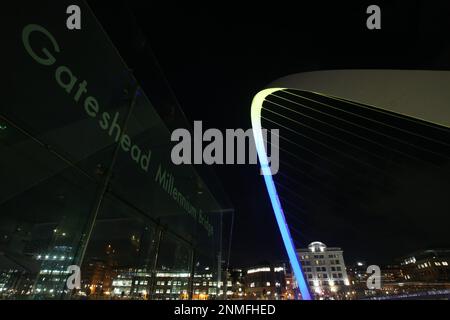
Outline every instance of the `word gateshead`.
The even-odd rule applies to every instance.
[[[133,161],[143,170],[148,173],[149,163],[150,165],[151,149],[144,155],[138,146],[132,143],[131,139],[127,134],[123,133],[118,121],[119,121],[120,115],[117,111],[113,117],[107,112],[102,112],[98,123],[101,128],[108,131],[109,136],[115,135],[115,141],[120,143],[122,150],[129,153]],[[42,48],[40,54],[37,54],[30,45],[30,37],[33,32],[38,32],[44,34],[50,41],[53,47],[53,52],[59,53],[60,49],[58,44],[53,36],[44,28],[38,25],[30,24],[23,29],[22,36],[22,40],[25,48],[32,58],[40,64],[46,66],[53,66],[56,62],[55,56],[46,48]],[[78,82],[78,79],[67,66],[61,65],[56,68],[55,73],[56,81],[70,96],[74,90],[76,84],[78,83],[78,87],[73,96],[74,101],[78,103],[83,95],[87,93],[87,81]],[[84,108],[87,115],[92,118],[99,116],[100,111],[100,107],[96,98],[90,95],[85,97],[84,102]]]
[[[115,136],[115,140],[120,146],[123,151],[127,152],[140,169],[146,172],[149,170],[151,155],[151,150],[144,154],[138,146],[132,143],[131,137],[124,133],[119,124],[120,113],[116,112],[114,116],[107,112],[100,112],[100,106],[96,98],[87,94],[87,81],[78,82],[78,78],[72,72],[68,67],[61,65],[56,68],[55,73],[56,81],[60,87],[73,97],[74,101],[79,103],[84,95],[84,109],[87,115],[91,118],[99,118],[98,124],[100,128],[108,132],[109,136]],[[55,53],[60,53],[60,48],[54,37],[44,28],[38,25],[30,24],[23,29],[22,35],[22,39],[25,49],[35,61],[44,66],[53,66],[56,62]],[[179,206],[185,210],[189,216],[196,218],[199,223],[207,230],[209,236],[213,235],[213,227],[209,222],[207,217],[200,209],[196,209],[175,186],[174,177],[169,172],[164,170],[160,165],[156,174],[155,180]],[[39,33],[45,35],[52,47],[51,52],[45,47],[38,51],[32,48],[30,42],[30,38],[33,33]],[[78,89],[74,87],[78,84]]]

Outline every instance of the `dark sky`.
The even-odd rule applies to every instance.
[[[128,1],[119,5],[94,4],[93,8],[104,13],[117,14],[120,7],[130,9],[148,41],[189,121],[202,120],[205,127],[218,128],[250,128],[250,106],[253,95],[272,81],[283,76],[304,71],[335,69],[370,68],[429,69],[448,69],[450,65],[450,39],[449,4],[431,5],[426,1],[394,1],[378,2],[382,10],[382,30],[370,31],[365,28],[366,15],[364,10],[372,2],[362,1],[358,4],[336,1],[296,1],[296,4],[274,2],[271,6],[211,2],[207,5],[195,5],[190,2],[163,5],[150,1]],[[255,166],[221,166],[215,168],[236,210],[236,220],[233,243],[232,265],[249,265],[264,260],[286,259],[283,247],[263,182]],[[391,247],[381,248],[376,252],[367,252],[361,243],[342,235],[333,237],[314,232],[314,238],[297,238],[297,243],[305,245],[310,241],[322,240],[331,246],[341,246],[346,253],[347,260],[361,259],[385,261],[396,255],[409,253]],[[400,206],[407,201],[400,197],[393,201],[393,207]],[[360,219],[357,212],[349,212],[350,219]],[[324,229],[328,231],[333,223],[331,219]],[[120,26],[120,19],[117,15],[116,23]]]

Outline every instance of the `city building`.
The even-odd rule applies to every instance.
[[[245,277],[244,270],[240,268],[233,268],[228,271],[228,276],[227,278],[229,282],[227,283],[231,284],[231,288],[228,290],[231,291],[231,295],[227,295],[227,298],[230,299],[240,300],[244,299],[245,295]]]
[[[403,275],[405,281],[410,282],[435,283],[450,283],[450,249],[431,249],[429,250],[425,250],[419,251],[404,257],[401,260],[401,267]]]
[[[263,299],[272,300],[279,300],[284,299],[287,290],[286,283],[286,268],[284,264],[276,265],[265,264],[253,267],[246,270],[245,279],[245,299],[256,300],[265,300]]]
[[[302,266],[304,274],[310,289],[317,299],[330,298],[343,298],[350,284],[348,278],[342,250],[341,248],[333,247],[327,247],[323,242],[313,242],[308,245],[308,248],[296,250]]]
[[[184,300],[188,299],[197,300],[208,300],[217,299],[218,289],[217,275],[212,273],[208,268],[202,272],[196,272],[192,278],[190,272],[179,271],[157,270],[154,274],[145,270],[123,270],[117,271],[112,283],[112,288],[111,297],[115,299],[135,299],[174,300]],[[224,285],[220,282],[220,288]],[[219,291],[223,294],[223,289]],[[192,290],[190,289],[192,284]]]
[[[376,279],[380,284],[380,288],[369,287],[368,284],[369,277],[375,275],[372,273],[367,271],[369,266],[363,261],[359,261],[354,264],[347,267],[348,278],[352,289],[346,293],[346,299],[364,299],[370,297],[392,295],[396,295],[403,291],[404,287],[402,283],[403,281],[403,274],[400,265],[393,264],[378,266],[380,269],[380,277]]]
[[[96,298],[100,299],[104,297],[105,298],[110,296],[112,291],[112,282],[116,274],[115,270],[113,270],[111,265],[104,260],[99,260],[91,259],[85,266],[84,272],[82,273],[81,286],[85,288],[84,293],[91,298]]]
[[[365,298],[369,294],[367,286],[367,280],[369,275],[366,273],[367,265],[365,261],[359,261],[351,265],[347,265],[347,273],[351,289],[347,294],[347,299],[358,299]]]
[[[367,282],[373,274],[367,271],[368,265],[364,262],[359,262],[347,268],[351,289],[347,294],[347,299],[434,299],[445,298],[450,295],[450,281],[448,264],[450,259],[450,250],[446,249],[430,249],[428,250],[422,250],[395,260],[393,264],[380,265],[379,288],[370,288]]]

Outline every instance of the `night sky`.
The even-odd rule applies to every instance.
[[[378,2],[382,10],[382,30],[370,31],[365,28],[366,15],[365,10],[372,2],[362,1],[359,5],[340,2],[307,2],[297,1],[296,5],[275,3],[270,6],[254,6],[213,2],[208,5],[194,5],[190,2],[163,5],[148,1],[130,1],[114,4],[91,1],[94,11],[107,28],[120,28],[119,13],[125,9],[132,13],[148,41],[171,87],[189,121],[202,120],[205,128],[250,128],[250,107],[253,96],[273,80],[290,74],[307,71],[334,69],[378,68],[413,69],[450,69],[450,19],[450,4],[430,4],[425,1],[396,1]],[[219,166],[215,168],[236,211],[236,216],[231,265],[251,265],[266,260],[287,260],[262,178],[256,166],[236,166]],[[402,220],[392,224],[380,214],[381,226],[387,230],[382,246],[375,251],[368,248],[375,246],[374,242],[366,248],[363,239],[349,238],[344,227],[334,234],[328,233],[336,223],[336,219],[325,219],[322,234],[316,225],[305,226],[315,230],[310,235],[295,239],[297,244],[305,246],[312,241],[324,241],[327,245],[343,247],[346,260],[350,262],[359,259],[382,263],[407,252],[408,246],[385,245],[389,240],[389,234],[400,232],[396,237],[416,237],[416,230],[406,228],[394,229],[402,224]],[[415,215],[416,220],[421,218],[416,205],[424,195],[418,191],[412,195],[417,201],[409,201],[410,193],[401,194],[397,197],[387,196],[392,208],[400,208]],[[429,231],[427,239],[419,249],[432,246],[450,246],[447,236]],[[439,225],[449,225],[448,202],[435,210],[442,212]],[[348,222],[363,219],[357,211],[346,212]],[[131,49],[116,42],[119,51],[123,52]],[[116,20],[101,20],[106,15],[116,15]]]

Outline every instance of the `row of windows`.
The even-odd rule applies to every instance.
[[[336,267],[332,266],[331,269],[331,271],[342,271],[342,268],[339,266]]]
[[[329,282],[325,280],[323,281],[308,281],[309,285],[312,286],[328,286],[329,284]],[[333,281],[333,285],[344,285],[344,281],[342,280],[335,280],[337,281]]]
[[[306,255],[301,255],[300,258],[302,260],[306,260],[311,258],[318,259],[324,259],[325,257],[326,256],[322,254],[320,255],[312,255],[314,256]],[[339,255],[337,254],[329,254],[328,257],[329,259],[338,258],[339,258]]]
[[[342,271],[342,268],[339,266],[335,267],[333,266],[330,268],[331,272],[338,271]],[[327,268],[325,267],[316,267],[316,272],[326,272],[327,270]],[[305,270],[307,272],[312,272],[312,268],[310,267],[306,267]]]
[[[171,286],[180,286],[182,285],[187,286],[188,284],[188,282],[175,281],[166,281],[168,282],[162,281],[157,281],[156,285],[157,284],[159,286],[166,286],[164,285]],[[202,282],[194,282],[194,286],[208,286],[212,287],[217,285],[217,282],[211,282],[213,281],[207,282],[208,281],[204,281]],[[232,282],[231,281],[227,281],[227,286],[230,287],[232,286]],[[141,281],[141,284],[147,284],[147,281]],[[222,287],[223,282],[220,282]]]
[[[157,281],[157,283],[155,283],[159,286],[163,286],[165,285],[169,286],[173,285],[174,286],[178,286],[176,285],[181,286],[182,284],[182,282],[180,281],[167,281],[167,285],[165,281]],[[188,282],[184,282],[183,285],[188,285]]]
[[[158,294],[179,294],[184,293],[182,294],[187,294],[187,290],[182,290],[184,291],[179,290],[161,289],[156,289],[155,293]],[[200,294],[201,292],[201,291],[197,289],[197,290],[194,291],[194,294]],[[203,292],[205,294],[208,292]]]
[[[217,285],[217,282],[207,282],[205,281],[201,283],[200,282],[196,283],[194,283],[194,286],[208,286],[212,287]],[[232,284],[229,280],[227,283],[227,286],[232,286]],[[222,286],[222,281],[220,286],[221,288]]]
[[[180,290],[174,291],[176,290],[171,291],[171,289],[156,289],[155,293],[158,294],[172,294],[170,293],[175,294],[180,294],[181,292]],[[184,289],[183,293],[187,293],[186,289],[185,291]]]
[[[427,268],[427,267],[431,267],[431,263],[430,262],[426,262],[422,264],[418,264],[418,269]],[[435,264],[433,265],[438,266],[448,266],[448,262],[446,261],[439,262],[437,261],[433,263]]]
[[[250,288],[254,288],[256,286],[255,282],[251,282],[253,283],[250,283]],[[265,284],[264,285],[268,287],[272,286],[271,285],[271,282],[265,282]],[[279,282],[275,282],[275,286],[278,287],[282,286],[281,285],[281,283]],[[259,287],[263,285],[260,282],[258,286],[259,286]]]
[[[333,273],[332,276],[332,278],[336,279],[341,278],[343,277],[342,273]],[[328,278],[328,274],[324,273],[322,274],[317,274],[317,278],[321,279],[324,278],[322,279],[326,279]],[[307,275],[308,279],[312,279],[313,278],[313,274],[309,274]]]
[[[327,264],[325,260],[314,260],[313,263],[315,265],[325,265]],[[329,260],[329,264],[332,265],[337,265],[342,264],[339,262],[341,261],[337,259],[335,260]],[[310,266],[312,264],[311,261],[303,261],[302,264],[306,266]]]

